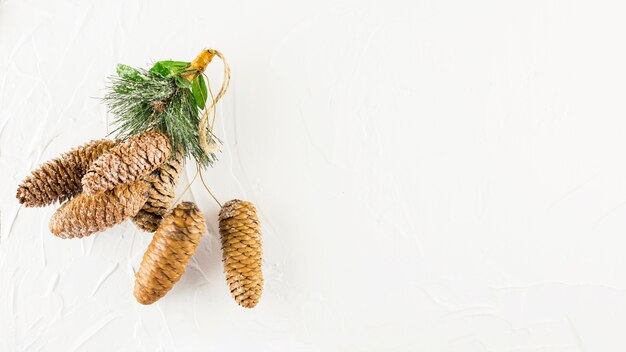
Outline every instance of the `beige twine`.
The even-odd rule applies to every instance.
[[[198,124],[199,138],[199,142],[202,148],[208,153],[212,153],[217,151],[217,145],[214,143],[209,143],[209,133],[212,133],[212,128],[208,129],[209,118],[212,111],[215,117],[216,103],[222,98],[229,86],[231,73],[228,63],[221,52],[209,48],[208,52],[220,58],[224,68],[222,85],[217,95],[213,100],[209,108],[205,110]],[[207,84],[210,90],[210,85],[207,78]]]

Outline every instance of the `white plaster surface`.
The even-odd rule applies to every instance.
[[[626,6],[623,1],[486,1],[188,1],[0,0],[0,351],[556,351],[626,351]],[[140,306],[132,297],[133,275],[151,238],[128,223],[83,240],[57,240],[47,229],[48,219],[58,206],[38,209],[20,207],[15,198],[16,186],[33,168],[71,147],[107,135],[110,117],[98,99],[117,62],[142,67],[157,59],[191,60],[204,46],[221,49],[233,65],[233,85],[219,107],[217,133],[225,143],[220,162],[206,173],[209,184],[222,201],[237,197],[255,202],[263,222],[265,290],[260,304],[253,310],[240,309],[231,298],[222,275],[216,206],[197,181],[183,198],[196,201],[205,213],[210,228],[182,280],[164,299],[151,306]],[[217,62],[207,71],[217,89],[222,75]],[[193,176],[194,165],[188,163],[183,185]]]

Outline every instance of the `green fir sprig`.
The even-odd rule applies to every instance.
[[[170,137],[174,152],[182,152],[186,156],[192,156],[201,167],[209,166],[218,159],[215,154],[206,151],[200,146],[197,129],[201,111],[206,107],[207,89],[204,78],[201,74],[196,76],[191,82],[181,75],[190,73],[186,70],[190,63],[177,61],[159,61],[149,70],[133,68],[122,64],[118,65],[116,71],[117,75],[110,77],[107,93],[103,99],[109,110],[115,117],[113,124],[115,128],[111,133],[117,137],[123,139],[152,129],[156,129]],[[208,135],[210,144],[220,142],[210,131]]]

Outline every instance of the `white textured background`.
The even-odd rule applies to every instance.
[[[325,1],[171,1],[0,0],[0,351],[372,351],[626,351],[626,9],[623,1]],[[34,167],[71,147],[106,135],[109,117],[100,102],[106,78],[119,62],[139,67],[160,59],[191,60],[204,46],[221,49],[233,65],[233,85],[220,105],[217,134],[226,142],[220,162],[206,174],[219,199],[246,198],[258,205],[264,229],[265,293],[255,310],[240,309],[230,298],[222,273],[216,219],[218,209],[197,181],[185,198],[198,202],[211,226],[184,277],[168,296],[152,306],[139,306],[132,296],[133,274],[150,239],[128,223],[83,240],[59,240],[48,233],[47,222],[55,208],[21,209],[15,199],[16,186]],[[208,70],[215,86],[219,85],[221,74],[218,60]]]

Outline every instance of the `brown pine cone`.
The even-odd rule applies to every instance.
[[[114,147],[116,142],[111,140],[104,139],[93,141],[72,149],[56,158],[43,164],[24,179],[18,188],[16,196],[20,204],[24,204],[27,207],[41,207],[57,202],[62,202],[75,196],[80,193],[82,189],[81,180],[93,161],[105,152]]]
[[[149,185],[141,180],[119,186],[111,190],[94,194],[82,193],[62,205],[53,215],[49,223],[49,229],[55,235],[62,238],[84,237],[106,229],[122,222],[129,217],[135,216],[148,197],[149,191]]]
[[[219,215],[219,227],[222,243],[224,269],[229,287],[233,297],[239,305],[248,308],[256,306],[262,293],[263,287],[262,262],[262,242],[260,230],[260,224],[256,214],[256,210],[252,203],[235,199],[224,204]]]
[[[147,232],[155,232],[158,228],[163,218],[159,215],[143,210],[140,210],[132,219],[133,223],[140,229]]]
[[[175,198],[175,194],[176,186],[178,182],[179,174],[183,168],[185,159],[182,153],[174,153],[167,162],[143,179],[151,185],[150,192],[148,199],[138,214],[131,220],[141,229],[148,232],[154,232],[158,227],[162,219],[163,215],[167,212]]]
[[[171,154],[171,145],[168,137],[161,133],[154,131],[149,131],[138,135],[133,136],[127,140],[121,142],[116,146],[96,159],[82,179],[83,191],[92,194],[111,189],[119,185],[133,181],[153,171],[167,161]]]
[[[156,232],[144,255],[136,276],[134,295],[139,303],[146,305],[154,303],[166,294],[182,276],[190,259],[194,254],[206,227],[203,215],[193,202],[183,202],[170,211],[164,218],[160,226]]]

